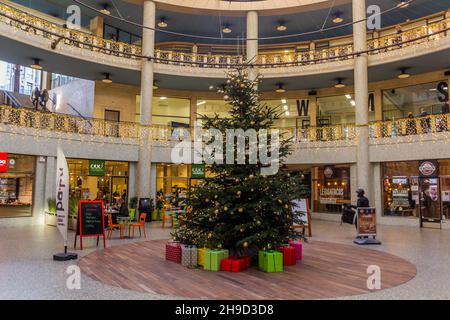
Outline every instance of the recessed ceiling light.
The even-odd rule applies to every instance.
[[[350,94],[346,94],[345,97],[350,100],[351,98],[352,100],[352,96]]]
[[[356,104],[355,100],[351,100],[350,103],[352,106],[356,106]]]
[[[287,100],[283,98],[284,99],[281,99],[282,104],[286,104],[287,102]]]
[[[286,111],[290,110],[289,109],[289,106],[287,105],[283,105],[283,109]]]
[[[337,24],[340,23],[341,23],[345,20],[341,17],[341,13],[336,13],[334,16],[333,23]]]
[[[161,18],[157,25],[159,26],[157,27],[164,28],[168,27],[168,25],[165,19],[166,18]]]
[[[164,96],[162,96],[158,99],[162,100],[166,100],[168,98]]]
[[[277,89],[275,91],[278,93],[285,93],[286,91],[284,88],[284,87],[283,83],[278,83],[277,85]]]
[[[109,73],[105,73],[104,76],[105,76],[103,80],[101,81],[106,84],[111,84],[113,82],[110,78],[110,74]]]
[[[398,5],[399,8],[407,8],[409,5],[409,1],[400,1]]]
[[[403,68],[402,70],[401,68],[401,72],[398,76],[399,79],[403,79],[408,78],[411,76],[409,73],[407,73],[405,68]]]
[[[36,58],[32,60],[34,61],[33,64],[30,65],[31,68],[38,70],[42,70],[43,68],[40,64],[40,60]]]
[[[286,116],[290,116],[290,112],[288,111],[286,111],[285,114]]]
[[[287,26],[285,24],[281,23],[276,27],[276,30],[282,32],[287,30]]]
[[[232,32],[232,30],[229,24],[225,24],[222,30],[222,32],[227,34]]]
[[[340,78],[338,80],[337,78],[337,83],[335,84],[335,88],[344,88],[345,86],[345,84],[341,82],[344,80]]]
[[[108,4],[106,4],[106,3],[102,5],[102,9],[99,11],[103,14],[107,15],[111,15],[111,13],[109,9],[107,8],[109,7]]]

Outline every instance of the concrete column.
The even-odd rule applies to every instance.
[[[48,209],[47,200],[51,198],[53,199],[56,198],[55,192],[56,182],[56,157],[54,157],[50,156],[46,158],[45,177],[45,197],[44,195],[45,206],[44,206],[46,210]]]
[[[375,113],[375,121],[382,121],[383,119],[383,109],[382,111],[383,104],[382,91],[381,89],[377,89],[374,93],[374,97]]]
[[[350,190],[351,202],[352,204],[356,204],[357,202],[357,197],[356,192],[355,192],[358,187],[357,184],[357,164],[351,164],[350,169]]]
[[[157,165],[156,163],[152,163],[151,166],[151,179],[150,181],[151,193],[150,195],[152,199],[156,200],[156,194],[158,190],[156,189],[157,187]],[[156,205],[156,202],[155,203]]]
[[[51,90],[51,86],[52,74],[51,72],[43,71],[42,70],[41,77],[41,90],[48,89],[46,90]]]
[[[381,164],[376,162],[373,166],[373,185],[374,203],[371,203],[371,206],[376,208],[377,220],[380,221],[383,214],[382,187],[382,175]]]
[[[366,194],[369,199],[373,198],[369,191],[371,183],[370,179],[371,173],[369,158],[369,147],[368,124],[369,115],[368,104],[368,59],[367,54],[358,54],[354,60],[354,74],[356,111],[356,124],[359,130],[357,141],[357,187],[366,190]],[[353,22],[360,21],[353,25],[353,31],[354,51],[357,52],[367,51],[366,16],[366,7],[365,0],[353,0],[352,4],[353,12]]]
[[[247,14],[247,40],[246,46],[247,58],[247,63],[252,64],[256,63],[258,56],[258,13],[255,11],[248,11]],[[256,68],[249,68],[249,79],[253,81],[256,77],[258,72]]]
[[[193,127],[197,118],[197,104],[198,102],[197,97],[191,97],[190,100],[190,126]]]
[[[104,19],[102,16],[98,16],[93,18],[90,20],[90,30],[92,34],[92,35],[103,38],[104,36]]]
[[[315,97],[310,97],[309,100],[309,106],[310,122],[310,126],[312,127],[316,127],[317,125],[317,98]]]
[[[136,182],[137,177],[136,173],[137,163],[135,162],[129,162],[128,181],[128,200],[130,200],[132,198],[137,196],[136,191],[136,190],[137,180]]]
[[[141,92],[140,119],[142,127],[141,132],[141,138],[139,150],[139,160],[137,166],[137,196],[140,198],[149,197],[151,192],[150,187],[151,172],[150,168],[151,160],[151,148],[150,129],[152,114],[153,85],[154,77],[154,61],[146,58],[142,59],[141,76]],[[153,57],[155,45],[155,34],[154,30],[143,28],[142,47],[142,54],[147,57]],[[155,28],[156,10],[156,4],[152,1],[145,1],[143,13],[143,25],[150,28]]]
[[[37,156],[36,159],[35,175],[34,179],[33,202],[33,211],[32,213],[35,220],[43,223],[44,219],[44,212],[46,204],[45,194],[46,174],[46,163],[41,161],[41,157]],[[56,184],[56,179],[55,179],[52,184]]]

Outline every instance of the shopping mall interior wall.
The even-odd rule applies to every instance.
[[[49,101],[47,107],[53,112],[63,113],[75,116],[82,116],[86,118],[92,118],[94,109],[94,82],[92,81],[82,79],[78,79],[49,91]]]

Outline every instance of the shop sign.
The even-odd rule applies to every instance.
[[[407,177],[399,176],[395,176],[392,178],[392,182],[395,184],[407,184],[408,182],[408,181]]]
[[[205,178],[205,165],[203,164],[192,164],[191,171],[191,178]]]
[[[89,175],[92,176],[104,176],[105,174],[105,161],[103,160],[89,160]]]
[[[324,172],[324,176],[329,179],[333,177],[334,173],[333,167],[329,166],[327,166],[326,168],[325,166]]]
[[[357,208],[357,216],[358,232],[358,236],[376,236],[377,232],[376,223],[376,209],[374,208]]]
[[[437,177],[438,175],[438,162],[435,160],[427,160],[425,161],[421,161],[419,165],[419,170],[421,177]]]
[[[0,173],[5,173],[7,171],[8,163],[8,153],[0,153]]]
[[[320,189],[319,193],[320,203],[323,204],[338,204],[338,203],[343,201],[344,199],[344,195],[345,189],[340,187],[335,187],[337,188],[324,188]]]

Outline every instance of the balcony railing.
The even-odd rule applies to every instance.
[[[391,121],[375,122],[369,126],[369,134],[371,139],[380,139],[385,138],[389,139],[406,136],[413,137],[413,136],[443,133],[450,134],[450,114],[431,115],[424,117],[399,119]]]
[[[155,57],[143,57],[140,46],[105,39],[86,33],[63,27],[4,4],[0,3],[0,22],[5,23],[18,30],[41,36],[48,39],[53,43],[60,41],[67,45],[108,55],[132,59],[152,58],[159,63],[208,68],[230,68],[245,65],[245,58],[241,55],[201,54],[159,50],[155,50]],[[354,52],[352,43],[339,46],[335,46],[320,50],[301,52],[279,52],[260,54],[254,65],[263,68],[272,68],[314,64],[351,59],[360,52]],[[445,19],[438,22],[424,26],[417,27],[403,32],[389,35],[368,41],[368,54],[372,55],[425,43],[439,39],[447,36],[450,23],[450,19]]]

